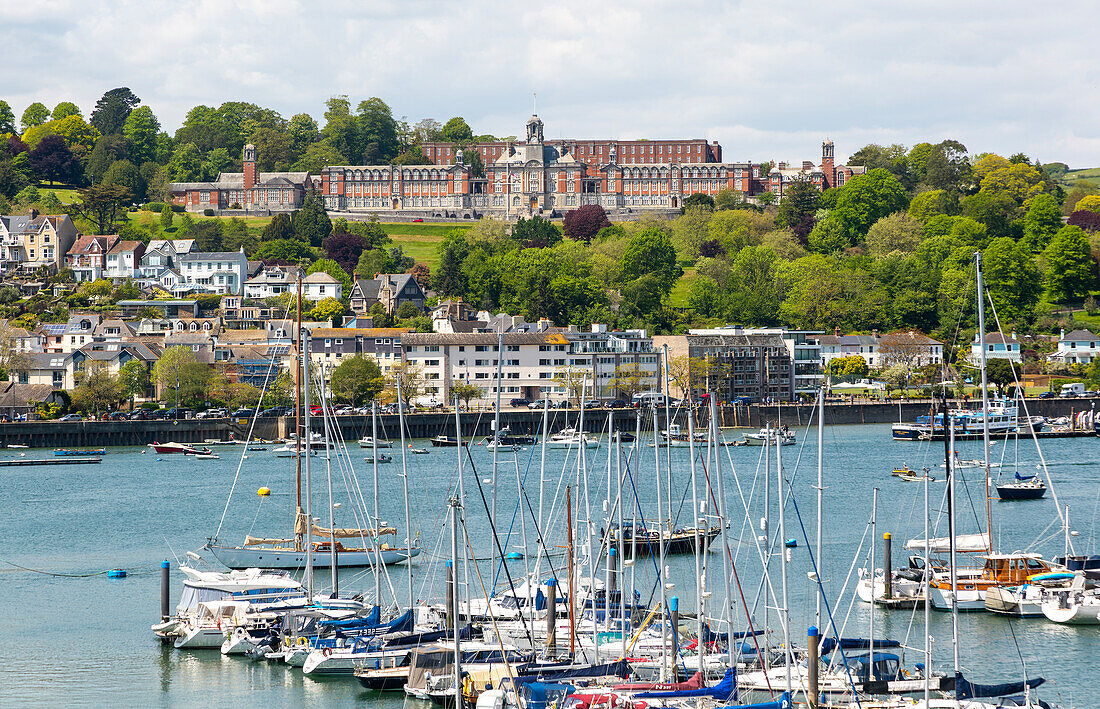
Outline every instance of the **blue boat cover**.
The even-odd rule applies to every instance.
[[[760,703],[756,703],[748,705],[728,705],[719,709],[789,709],[792,707],[790,693],[784,692],[778,699],[768,702]]]
[[[703,632],[704,642],[709,642],[718,641],[725,642],[729,640],[729,633],[722,633],[711,631],[709,624],[703,624]],[[753,631],[740,631],[734,633],[734,638],[741,639],[764,634],[764,630],[755,630]]]
[[[1037,475],[1021,475],[1017,471],[1014,476],[1017,481],[1025,481],[1034,479]]]
[[[329,628],[342,629],[364,628],[378,626],[381,620],[380,611],[380,607],[374,605],[366,616],[355,616],[348,618],[337,620],[330,619],[320,620],[318,624]]]
[[[1044,683],[1045,679],[1041,677],[1014,682],[987,685],[972,683],[965,679],[960,672],[955,675],[955,696],[956,700],[990,697],[1000,697],[1017,694],[1024,692],[1026,688],[1036,688]]]
[[[647,692],[639,693],[633,696],[640,698],[676,698],[709,697],[721,701],[735,701],[737,697],[737,688],[733,669],[727,669],[723,678],[718,684],[700,689]]]
[[[871,646],[871,640],[862,638],[840,638],[839,647],[844,650],[855,649],[869,649]],[[819,653],[821,657],[827,655],[838,646],[835,638],[827,637],[821,640],[819,648]],[[900,641],[887,639],[875,639],[873,643],[875,648],[881,648],[900,647]]]
[[[527,684],[535,682],[552,683],[565,682],[572,679],[615,676],[626,679],[631,674],[631,667],[625,659],[613,663],[566,669],[533,665],[520,670],[519,675],[514,677],[515,684]]]
[[[448,629],[446,630],[422,633],[415,633],[391,639],[385,643],[385,647],[401,647],[409,645],[415,645],[424,644],[441,640],[454,638],[452,630]],[[474,630],[473,626],[468,625],[460,629],[459,634],[459,640],[468,640],[474,638]]]

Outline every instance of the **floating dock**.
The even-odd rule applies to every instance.
[[[45,465],[97,464],[101,462],[102,458],[96,457],[59,457],[61,458],[37,459],[22,459],[0,460],[0,467],[13,467]]]

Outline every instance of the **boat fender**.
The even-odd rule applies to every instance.
[[[243,627],[237,627],[234,631],[234,636],[239,639],[245,636],[246,632]]]
[[[257,491],[257,495],[262,497],[270,495],[270,489],[267,487],[260,487]]]
[[[327,647],[322,650],[322,654],[324,657],[328,657],[332,655],[333,651],[332,648]]]
[[[308,640],[307,638],[303,636],[299,636],[297,639],[297,645],[303,647],[307,645],[308,644]]]

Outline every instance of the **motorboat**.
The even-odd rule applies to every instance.
[[[505,443],[501,441],[493,441],[491,440],[485,444],[486,450],[495,450],[509,452],[517,452],[521,450],[521,446],[517,444]]]
[[[160,443],[155,441],[149,445],[157,454],[194,454],[197,450],[193,445],[174,442]]]
[[[913,482],[922,481],[926,479],[930,482],[934,482],[935,478],[929,474],[929,468],[923,468],[921,474],[904,465],[891,471],[891,475],[899,478],[904,481]]]
[[[1041,612],[1047,619],[1057,623],[1075,625],[1100,625],[1100,591],[1087,588],[1083,572],[1076,572],[1074,580],[1067,588],[1048,592],[1040,604]]]
[[[507,446],[513,446],[532,445],[537,442],[537,436],[529,434],[515,434],[511,433],[509,427],[505,426],[494,436],[485,436],[484,441],[486,446],[491,447],[494,441]]]
[[[216,454],[209,451],[199,452],[193,454],[194,460],[218,460],[220,457]]]
[[[742,434],[745,445],[754,446],[763,446],[767,440],[771,440],[773,445],[777,442],[784,446],[796,444],[796,436],[785,427],[776,429],[766,428],[761,429],[756,433],[746,433]]]
[[[178,649],[204,649],[221,648],[226,639],[226,634],[247,623],[247,614],[250,604],[248,600],[218,600],[198,603],[195,613],[186,615],[180,619],[173,645]]]
[[[714,540],[721,532],[721,525],[715,525],[697,530],[693,527],[670,529],[662,529],[659,525],[651,528],[640,521],[636,524],[625,521],[620,525],[611,525],[608,546],[617,547],[621,541],[624,557],[628,559],[638,556],[656,555],[663,542],[665,554],[688,553],[695,551],[696,539],[705,546]]]
[[[999,499],[1008,501],[1040,499],[1044,496],[1047,488],[1043,480],[1036,475],[1022,476],[1017,471],[1014,476],[1014,482],[995,485]]]
[[[180,565],[179,569],[186,577],[183,582],[183,592],[174,615],[151,627],[154,634],[164,642],[174,642],[182,632],[181,625],[198,615],[200,603],[209,603],[242,601],[254,603],[266,603],[294,599],[305,600],[305,592],[301,584],[284,571],[272,571],[256,568],[225,572],[201,570],[187,565]],[[215,611],[221,617],[221,610],[208,605],[204,612],[212,615]]]
[[[566,428],[549,437],[547,444],[549,448],[570,448],[577,447],[582,445],[586,448],[596,448],[599,444],[597,439],[591,436],[579,432],[574,428]]]
[[[320,527],[314,522],[312,530],[313,548],[314,555],[331,553],[332,536],[336,537],[337,562],[339,567],[366,567],[381,563],[386,565],[404,562],[420,554],[420,547],[396,548],[380,541],[381,535],[394,535],[397,531],[395,527],[382,526],[377,529],[339,528],[334,530]],[[260,538],[247,535],[243,545],[232,547],[208,544],[206,548],[222,563],[232,569],[259,567],[275,569],[301,569],[306,567],[306,551],[304,541],[306,525],[306,515],[300,512],[294,531],[296,536],[287,538]],[[359,540],[362,545],[346,546],[341,540]]]
[[[1038,553],[1016,553],[1007,554],[989,554],[979,557],[985,560],[981,569],[959,569],[957,576],[957,606],[960,611],[986,610],[985,595],[990,588],[997,586],[1010,586],[1023,584],[1029,576],[1062,570],[1049,562],[1043,560]],[[939,577],[931,581],[929,591],[932,608],[939,610],[951,610],[953,593],[951,579]]]
[[[392,456],[385,454],[381,453],[377,455],[377,462],[375,457],[369,456],[364,457],[364,461],[370,463],[378,462],[379,463],[391,463],[393,459]]]
[[[360,438],[358,442],[361,448],[372,448],[387,449],[392,448],[393,444],[391,441],[384,439],[379,439],[375,440],[372,436],[365,436]]]
[[[458,447],[458,439],[452,436],[444,435],[439,435],[429,439],[434,447]]]
[[[88,456],[103,455],[107,452],[105,448],[71,449],[63,449],[59,448],[53,450],[54,456]]]
[[[1024,428],[1039,431],[1047,422],[1041,417],[1033,417],[1021,418],[1016,403],[1008,399],[998,399],[990,402],[987,409],[954,409],[949,411],[947,417],[956,439],[974,439],[983,437],[983,431],[987,423],[990,435],[994,437],[1002,437]],[[892,426],[892,435],[895,440],[922,440],[943,439],[946,430],[944,413],[919,416],[915,423],[899,423]]]
[[[672,447],[688,447],[691,442],[689,438],[688,431],[676,423],[671,423],[666,430],[660,431],[661,436],[664,443]],[[706,432],[694,432],[694,443],[701,445],[705,445],[707,438]]]
[[[994,613],[1019,617],[1043,617],[1042,602],[1053,589],[1067,588],[1076,577],[1073,573],[1068,571],[1037,574],[1028,577],[1026,583],[1018,586],[998,586],[987,589],[984,602],[986,610]]]

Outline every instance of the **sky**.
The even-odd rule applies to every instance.
[[[519,135],[535,104],[549,138],[706,138],[721,143],[725,161],[818,159],[822,139],[833,139],[839,159],[866,145],[959,139],[971,152],[1024,153],[1043,162],[1061,161],[1074,168],[1100,165],[1100,97],[1094,40],[1100,3],[1073,0],[1052,5],[1014,1],[807,2],[780,0],[749,2],[556,0],[552,2],[409,0],[198,0],[191,2],[60,0],[0,0],[0,21],[11,50],[0,55],[0,96],[20,115],[29,102],[75,101],[87,116],[104,90],[127,85],[154,111],[167,131],[174,132],[192,106],[236,100],[274,108],[286,118],[305,111],[323,123],[324,100],[346,93],[353,103],[377,95],[408,122],[463,116],[477,134]]]

